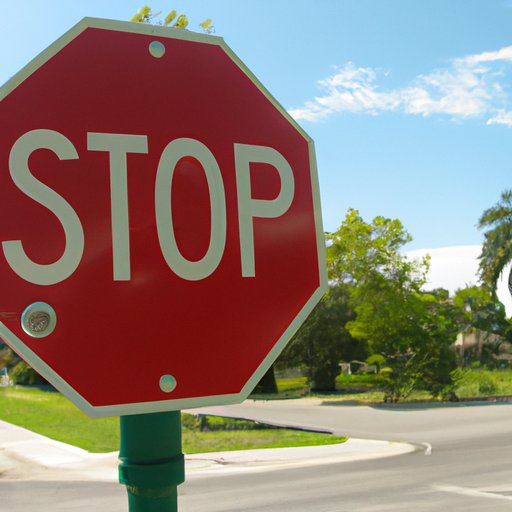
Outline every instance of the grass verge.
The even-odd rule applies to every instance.
[[[357,374],[353,375],[340,375],[336,380],[336,392],[328,393],[322,393],[310,392],[306,377],[301,377],[289,379],[277,379],[279,393],[272,395],[253,395],[254,399],[274,399],[297,398],[307,396],[353,404],[374,404],[383,402],[384,393],[378,389],[382,385],[380,375],[368,374]],[[495,396],[512,396],[512,370],[460,369],[454,372],[454,379],[456,383],[455,392],[459,398],[484,398]],[[421,402],[439,402],[441,399],[434,399],[427,391],[416,390],[402,403]]]
[[[219,451],[289,447],[310,446],[318,446],[345,442],[347,438],[323,434],[278,428],[271,428],[263,430],[251,430],[204,432],[183,432],[184,441],[184,453],[203,453]]]
[[[479,397],[483,397],[499,395],[512,395],[512,370],[495,370],[475,369],[469,370],[457,370],[455,376],[457,383],[456,393],[460,398]]]
[[[27,388],[0,388],[0,419],[28,429],[53,439],[77,446],[95,453],[115,451],[119,450],[119,418],[107,418],[91,419],[79,410],[60,393],[48,392]],[[270,428],[249,422],[223,421],[217,418],[211,420],[212,431],[204,432],[199,430],[200,424],[184,415],[183,451],[188,454],[245,449],[319,445],[331,444],[344,442],[347,438],[315,433],[276,428]]]

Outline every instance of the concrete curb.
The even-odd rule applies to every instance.
[[[7,479],[34,480],[49,479],[53,480],[60,476],[64,480],[81,480],[88,479],[102,481],[117,481],[117,452],[101,454],[92,454],[80,448],[54,440],[20,427],[0,421],[0,478]]]
[[[320,446],[250,450],[187,455],[187,470],[191,476],[198,471],[204,474],[216,475],[220,472],[226,473],[241,472],[254,472],[275,470],[283,468],[301,467],[358,461],[396,456],[417,451],[418,447],[408,443],[366,440],[358,439],[349,439],[346,443]]]
[[[117,482],[118,453],[92,454],[84,450],[61,442],[55,441],[25,429],[0,421],[0,478],[14,480],[55,480],[70,481],[82,480]],[[242,471],[267,471],[287,467],[297,467],[336,463],[394,456],[412,452],[418,449],[411,444],[353,439],[349,439],[346,443],[313,447],[266,449],[186,455],[186,472],[188,476],[217,475]]]

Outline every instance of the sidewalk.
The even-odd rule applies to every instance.
[[[92,454],[82,449],[53,440],[19,427],[0,421],[0,479],[9,480],[97,481],[108,482],[117,482],[118,453]],[[411,444],[349,439],[346,443],[326,446],[236,451],[186,455],[186,471],[187,477],[228,474],[233,472],[264,471],[274,470],[284,467],[294,467],[354,461],[394,456],[411,452],[417,449]]]

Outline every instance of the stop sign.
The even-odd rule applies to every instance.
[[[241,401],[248,395],[325,291],[326,283],[323,237],[313,143],[220,38],[156,26],[85,18],[0,89],[0,239],[0,336],[33,367],[91,417],[163,411]]]

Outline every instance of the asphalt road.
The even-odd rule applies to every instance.
[[[499,512],[512,510],[512,405],[463,406],[429,408],[409,407],[345,407],[312,403],[268,402],[228,407],[210,408],[209,412],[293,425],[306,424],[361,438],[407,441],[418,445],[419,450],[409,455],[363,462],[354,462],[331,466],[308,467],[251,476],[239,475],[230,476],[228,488],[222,479],[190,479],[182,488],[182,511],[266,511],[365,512],[404,511]]]
[[[419,450],[409,454],[389,458],[324,465],[308,465],[292,469],[280,468],[267,471],[233,471],[216,474],[191,473],[180,489],[179,507],[181,512],[245,511],[286,512],[354,512],[415,512],[447,510],[451,512],[498,512],[512,510],[512,405],[498,405],[423,409],[352,407],[322,405],[314,401],[246,403],[238,406],[210,408],[209,412],[293,425],[304,425],[325,428],[354,437],[414,442]],[[7,481],[0,478],[0,512],[17,512],[78,511],[92,510],[115,512],[127,511],[125,491],[120,485],[112,483],[82,482]]]

